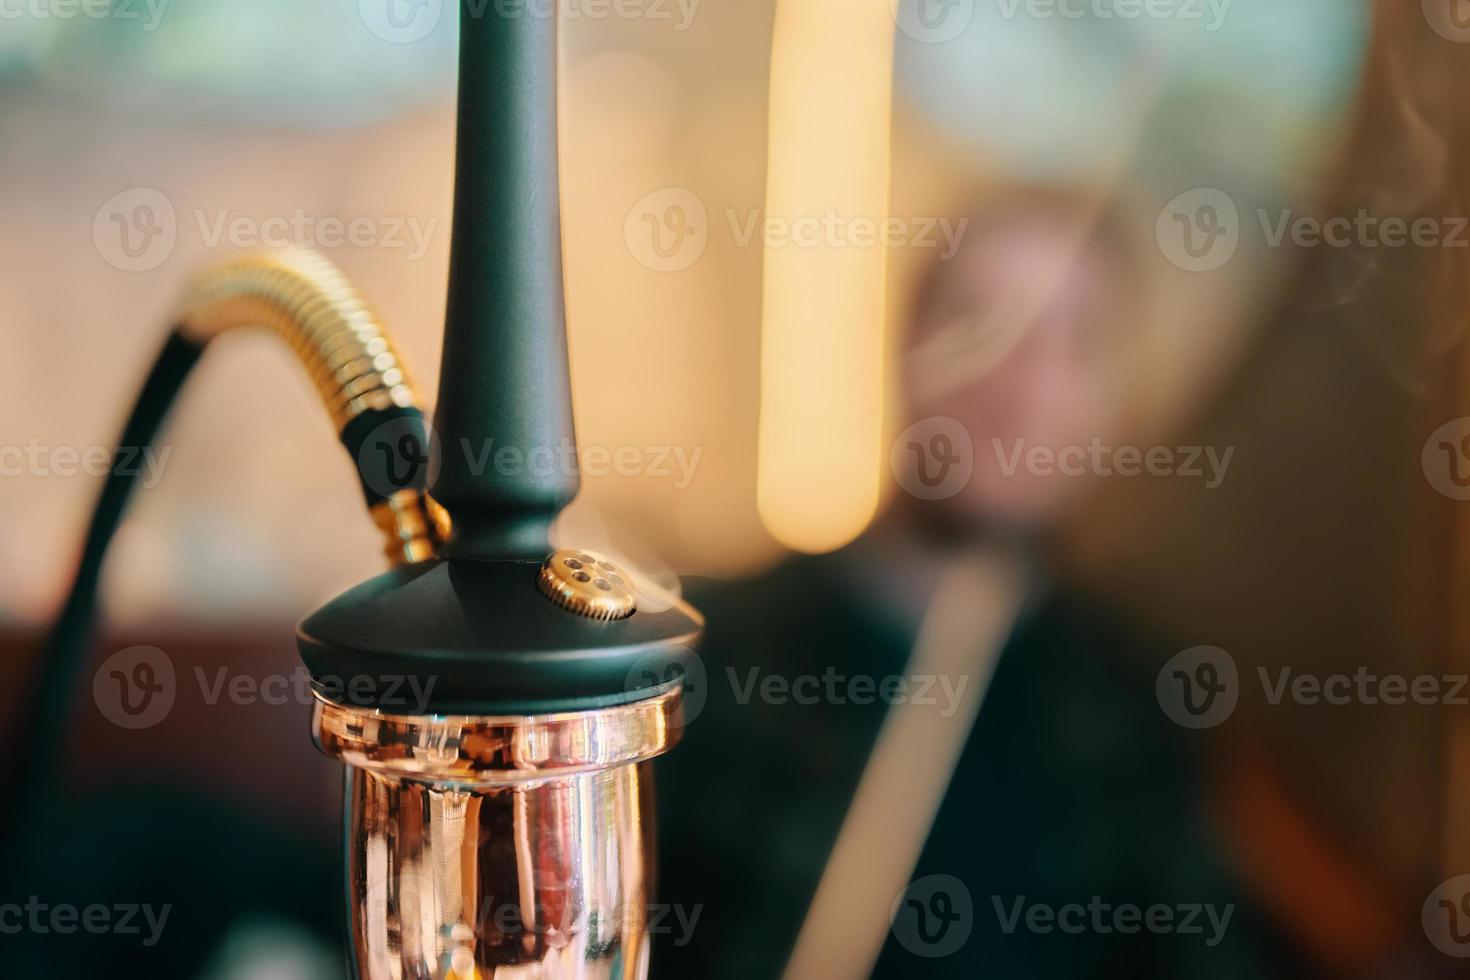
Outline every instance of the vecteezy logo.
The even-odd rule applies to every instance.
[[[114,267],[124,272],[146,272],[160,267],[172,254],[177,238],[177,222],[173,204],[165,194],[154,188],[133,188],[119,193],[108,199],[95,213],[93,225],[94,244],[101,256]]]
[[[1156,237],[1163,254],[1177,267],[1190,272],[1206,272],[1221,268],[1234,256],[1239,245],[1241,229],[1238,210],[1233,200],[1223,191],[1213,188],[1200,188],[1183,193],[1168,203],[1161,212],[1156,224]]]
[[[691,191],[683,188],[666,188],[647,195],[635,204],[627,216],[624,229],[626,244],[636,260],[649,269],[660,272],[682,271],[694,265],[703,255],[708,243],[709,227],[707,211],[701,199]]]
[[[406,916],[407,910],[421,908],[424,903],[432,902],[435,895],[435,883],[431,873],[422,871],[412,864],[405,866],[400,863],[397,867],[375,868],[368,873],[364,908],[393,910],[398,912],[400,917]]]
[[[968,430],[959,420],[950,417],[936,416],[918,422],[903,431],[891,446],[890,466],[895,478],[905,491],[917,498],[925,500],[947,499],[961,492],[970,483],[974,466],[974,446]]]
[[[1447,956],[1458,958],[1470,958],[1470,875],[1460,875],[1443,883],[1431,893],[1422,907],[1421,920],[1426,936],[1434,946]]]
[[[681,709],[684,725],[689,725],[701,714],[708,699],[709,687],[705,665],[696,652],[686,651],[679,660],[673,660],[667,652],[651,652],[640,657],[626,675],[625,690],[629,693],[645,693],[649,697],[678,682],[682,683]]]
[[[970,937],[973,926],[973,904],[969,890],[961,880],[951,875],[932,875],[912,881],[893,903],[890,916],[893,934],[902,946],[915,955],[927,958],[947,957],[962,948]]]
[[[1470,42],[1470,0],[1422,0],[1422,8],[1426,20],[1433,30],[1442,37],[1453,42],[1460,43]]]
[[[975,0],[890,0],[894,18],[899,28],[906,36],[923,43],[944,43],[955,39],[965,31],[973,19],[975,11]]]
[[[1240,691],[1238,671],[1233,658],[1223,649],[1210,646],[1199,646],[1178,653],[1162,667],[1156,681],[1156,694],[1161,708],[1172,721],[1186,728],[1205,729],[1220,725],[1232,715],[1237,705]]]
[[[441,456],[437,434],[421,416],[411,415],[393,418],[375,427],[363,440],[356,453],[360,479],[365,490],[387,500],[396,493],[410,488],[427,489],[436,485]]]
[[[1461,501],[1470,500],[1470,417],[1462,417],[1446,423],[1433,432],[1424,445],[1421,457],[1423,471],[1431,486],[1445,497]]]
[[[391,43],[414,43],[428,36],[440,22],[443,12],[444,0],[359,0],[359,14],[363,22],[374,35]]]
[[[118,651],[106,659],[95,673],[92,686],[94,700],[99,710],[110,722],[124,729],[139,730],[155,726],[166,718],[173,706],[176,692],[175,674],[171,660],[159,649],[146,646],[135,646]]]

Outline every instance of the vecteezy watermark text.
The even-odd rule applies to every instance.
[[[1273,707],[1288,703],[1306,707],[1388,706],[1449,707],[1470,707],[1470,674],[1382,672],[1361,664],[1352,670],[1317,673],[1290,666],[1257,666],[1254,672],[1264,703]],[[1184,727],[1195,729],[1214,728],[1232,716],[1242,694],[1243,680],[1232,655],[1218,647],[1200,645],[1175,655],[1162,667],[1156,680],[1156,693],[1161,708],[1170,719]]]
[[[1276,250],[1290,245],[1300,249],[1328,248],[1373,250],[1410,248],[1470,249],[1470,216],[1418,216],[1378,215],[1362,207],[1352,214],[1323,217],[1300,214],[1291,208],[1273,211],[1261,207],[1254,212],[1262,247]],[[1156,239],[1166,259],[1185,271],[1206,272],[1222,268],[1234,257],[1250,228],[1232,196],[1217,188],[1197,188],[1178,195],[1163,208],[1156,224]]]
[[[1234,0],[998,0],[1002,17],[1013,20],[1021,16],[1037,20],[1121,20],[1125,21],[1148,20],[1171,20],[1185,22],[1200,22],[1206,32],[1217,32],[1223,25]]]
[[[1325,676],[1306,672],[1297,672],[1292,666],[1273,669],[1258,666],[1257,673],[1268,704],[1277,705],[1288,699],[1294,703],[1308,706],[1322,704],[1332,706],[1364,705],[1369,706],[1384,705],[1453,706],[1462,707],[1470,704],[1466,691],[1470,675],[1434,674],[1407,675],[1396,673],[1381,674],[1360,665],[1352,674],[1334,673]]]
[[[586,913],[575,903],[560,903],[556,908],[540,904],[527,909],[519,900],[500,901],[491,895],[479,908],[476,914],[479,935],[493,930],[503,936],[534,935],[570,935],[576,930],[577,917]],[[690,907],[678,904],[650,903],[645,905],[634,904],[623,907],[621,916],[625,930],[639,929],[653,936],[669,936],[674,947],[684,947],[690,942],[704,909],[702,904]]]
[[[594,478],[615,475],[624,477],[647,476],[671,479],[675,489],[686,489],[692,484],[703,456],[704,448],[661,445],[608,447],[595,445],[579,447],[565,441],[557,446],[540,446],[527,449],[513,445],[496,445],[494,439],[486,440],[477,450],[468,439],[460,441],[471,474],[478,475],[491,471],[501,475],[527,474],[545,476],[559,473],[571,476],[584,475]]]
[[[79,19],[127,22],[140,22],[143,32],[153,32],[158,28],[171,0],[0,0],[0,20],[42,20],[70,21]]]
[[[94,935],[141,936],[141,945],[151,948],[159,942],[173,905],[165,904],[156,908],[149,904],[127,903],[108,904],[94,903],[83,906],[67,903],[49,903],[32,894],[24,903],[0,903],[0,935],[18,935],[24,933],[39,935],[73,935],[80,931]]]
[[[328,674],[314,679],[304,666],[298,666],[288,674],[279,673],[262,676],[231,672],[228,667],[220,667],[209,673],[202,667],[194,667],[194,675],[204,703],[213,706],[223,701],[238,705],[261,703],[274,706],[289,704],[312,705],[314,690],[333,702],[366,707],[402,708],[408,714],[425,714],[437,677],[421,678],[415,675],[359,675],[346,677]]]
[[[768,249],[788,248],[849,247],[860,249],[883,248],[919,248],[936,250],[941,259],[950,259],[958,252],[969,223],[968,216],[956,220],[946,216],[903,217],[893,216],[878,218],[863,215],[851,216],[830,208],[820,214],[792,216],[765,215],[758,209],[750,209],[742,216],[733,209],[726,210],[726,219],[735,244],[742,248],[749,247],[759,234],[759,240]]]
[[[82,475],[99,477],[111,474],[128,477],[141,477],[140,485],[150,490],[162,480],[164,469],[172,452],[172,447],[118,447],[94,446],[86,447],[45,445],[33,437],[24,445],[0,445],[0,477],[31,476],[45,478],[56,477],[67,478]]]
[[[922,249],[935,251],[943,261],[952,258],[959,250],[970,219],[944,216],[917,216],[848,214],[831,207],[819,213],[787,215],[768,214],[759,209],[725,209],[724,222],[734,246],[744,249],[760,243],[766,250],[831,248],[836,249]],[[630,253],[642,266],[657,272],[680,272],[693,266],[704,255],[713,233],[709,213],[701,197],[687,188],[669,187],[650,193],[633,205],[625,219],[624,238]]]
[[[675,33],[683,33],[690,28],[702,0],[465,0],[460,9],[462,18],[474,20],[490,18],[548,20],[556,18],[566,21],[640,20],[672,23]],[[405,44],[422,40],[434,31],[443,18],[447,4],[458,4],[458,0],[359,0],[359,13],[363,23],[372,34],[387,42]]]
[[[1037,476],[1059,475],[1068,477],[1097,476],[1137,477],[1146,473],[1151,476],[1202,479],[1207,489],[1217,489],[1224,481],[1235,452],[1234,446],[1220,451],[1210,446],[1150,447],[1146,449],[1134,446],[1112,447],[1095,437],[1087,446],[1076,445],[1059,448],[1028,444],[1027,439],[1015,439],[1008,450],[1001,439],[993,437],[992,442],[996,460],[1003,476],[1014,476],[1024,466],[1027,473]]]
[[[1030,476],[1076,478],[1092,476],[1106,478],[1169,477],[1201,480],[1206,489],[1215,490],[1223,484],[1235,454],[1235,447],[1185,446],[1112,446],[1095,436],[1089,443],[1058,447],[1033,444],[1023,437],[1008,441],[992,436],[991,444],[997,471],[1004,478],[1013,478],[1023,471]],[[941,500],[956,496],[970,486],[976,467],[975,447],[968,427],[955,417],[937,416],[918,421],[900,433],[890,448],[889,460],[894,479],[911,495],[922,500]]]
[[[463,10],[470,18],[495,17],[503,19],[527,18],[544,20],[557,19],[564,21],[586,20],[597,21],[613,19],[624,20],[644,20],[673,23],[675,32],[688,31],[703,0],[465,0]]]
[[[941,717],[950,718],[957,712],[970,680],[968,675],[954,676],[929,674],[893,675],[878,678],[868,675],[847,675],[830,666],[820,674],[806,674],[790,677],[775,673],[763,673],[760,667],[751,667],[742,678],[736,668],[727,666],[726,670],[736,702],[744,707],[757,695],[763,703],[778,706],[789,704],[808,706],[819,704],[866,706],[879,703],[891,706],[902,704],[938,708]]]
[[[464,472],[477,477],[492,473],[502,477],[531,476],[541,479],[556,477],[597,479],[611,476],[668,480],[676,491],[691,487],[704,457],[704,447],[675,445],[580,445],[565,439],[554,445],[523,446],[490,439],[479,442],[463,437],[446,447],[435,430],[416,419],[398,418],[381,424],[367,435],[357,453],[359,472],[366,487],[385,497],[414,485],[433,487],[443,469],[445,453],[457,453]]]
[[[439,218],[407,215],[355,216],[346,218],[332,215],[315,215],[299,208],[288,215],[267,216],[263,218],[234,214],[227,209],[195,209],[194,216],[200,238],[207,248],[227,247],[240,249],[260,247],[279,248],[294,244],[326,249],[346,247],[405,250],[410,261],[417,261],[425,255],[439,223]]]
[[[227,208],[192,208],[192,229],[205,249],[279,248],[295,245],[324,249],[346,248],[400,250],[413,262],[424,257],[440,225],[438,216],[379,214],[340,215],[314,214],[300,207],[286,214],[246,215]],[[124,272],[146,272],[160,267],[174,253],[181,232],[190,230],[190,222],[182,222],[171,197],[156,188],[137,187],[118,192],[102,204],[94,215],[92,230],[95,249],[110,265]]]
[[[316,701],[314,691],[336,703],[367,708],[380,708],[400,714],[426,715],[437,677],[396,674],[312,677],[304,666],[299,665],[287,673],[248,674],[221,667],[210,670],[196,665],[192,672],[200,701],[211,708],[226,703],[241,706],[260,704],[278,706],[291,704],[310,706]],[[179,685],[173,660],[155,646],[134,646],[115,652],[99,666],[93,677],[93,699],[103,717],[122,729],[139,730],[156,726],[168,717],[179,696]]]
[[[682,690],[681,708],[686,727],[700,716],[713,689],[727,683],[735,705],[742,708],[754,702],[775,707],[810,707],[821,705],[866,707],[907,705],[936,711],[944,719],[958,714],[972,681],[971,675],[916,673],[880,676],[844,672],[830,665],[817,672],[782,674],[755,666],[744,668],[726,665],[723,680],[708,673],[702,658],[692,651],[682,651],[677,658],[671,658],[667,651],[655,651],[640,657],[628,671],[625,690],[643,692],[645,697],[678,684]]]
[[[1086,902],[1071,902],[1058,905],[1028,900],[1026,896],[1003,897],[998,895],[990,897],[1001,931],[1010,936],[1020,929],[1037,934],[1098,935],[1151,933],[1201,937],[1207,947],[1214,948],[1223,940],[1234,912],[1234,905],[1217,906],[1205,903],[1155,903],[1144,906],[1129,902],[1112,903],[1095,894]]]

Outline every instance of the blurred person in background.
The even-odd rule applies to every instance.
[[[1440,425],[1465,413],[1466,249],[1392,247],[1361,234],[1337,247],[1263,241],[1261,215],[1463,226],[1470,173],[1464,118],[1449,94],[1470,87],[1470,59],[1429,6],[1380,3],[1368,11],[1341,124],[1326,122],[1295,176],[1270,153],[1268,109],[1255,144],[1209,111],[1209,87],[1159,91],[1160,116],[1140,125],[1128,166],[1038,190],[1007,183],[982,191],[961,252],[924,275],[903,349],[905,407],[892,457],[902,492],[863,539],[835,554],[791,560],[766,578],[696,592],[711,624],[702,667],[707,696],[680,752],[663,765],[664,900],[702,904],[701,943],[664,942],[659,962],[698,976],[864,976],[1252,977],[1456,975],[1465,864],[1462,738],[1453,704],[1283,696],[1271,686],[1296,674],[1446,679],[1464,671],[1459,519],[1422,447]],[[1212,132],[1227,157],[1187,166],[1193,147],[1151,138]],[[1350,5],[1326,12],[1310,42],[1352,36]],[[1209,233],[1235,229],[1231,254],[1211,262]],[[1314,99],[1301,88],[1277,93],[1300,106]],[[1177,173],[1167,180],[1154,167],[1172,153]],[[1252,87],[1233,78],[1219,95]]]
[[[1031,447],[1131,446],[1137,430],[1126,422],[1127,355],[1140,314],[1137,246],[1110,217],[1074,193],[1038,189],[1010,191],[972,217],[960,253],[931,271],[914,312],[904,359],[911,392],[962,363],[975,377],[941,394],[915,395],[892,459],[905,493],[861,540],[832,555],[794,559],[766,578],[696,593],[710,623],[693,719],[680,756],[663,766],[664,901],[703,907],[697,941],[660,950],[680,976],[777,976],[802,937],[793,976],[866,975],[843,954],[881,939],[878,976],[1290,976],[1286,950],[1240,889],[1210,832],[1187,736],[1160,711],[1146,663],[1168,659],[1168,645],[1074,588],[1054,582],[1043,552],[1089,482],[1025,462]],[[1031,905],[1088,904],[1093,895],[1114,906],[1197,906],[1199,934],[1035,931],[1025,924]],[[901,712],[924,715],[895,767],[882,767]],[[883,874],[889,854],[911,855],[898,879]],[[807,929],[837,948],[809,951]],[[836,904],[835,929],[823,929],[824,905]],[[911,787],[916,770],[935,774]]]

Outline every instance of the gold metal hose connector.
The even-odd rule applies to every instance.
[[[305,368],[340,434],[366,413],[421,409],[420,397],[399,354],[377,316],[336,266],[315,251],[294,247],[235,259],[200,274],[187,289],[178,321],[181,335],[202,346],[224,332],[240,328],[268,328],[291,348]],[[370,507],[372,517],[387,538],[386,555],[397,565],[433,558],[437,544],[449,535],[449,515],[422,490],[409,488],[390,493]]]

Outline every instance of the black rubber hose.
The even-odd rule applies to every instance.
[[[15,763],[10,770],[17,776],[16,805],[7,816],[6,834],[44,805],[50,796],[63,758],[70,710],[78,691],[78,681],[86,667],[95,618],[100,577],[106,552],[123,519],[141,474],[135,460],[154,442],[171,407],[205,348],[174,330],[158,354],[125,425],[89,525],[76,574],[61,611],[38,654],[30,696],[20,703],[24,720],[13,743]]]

